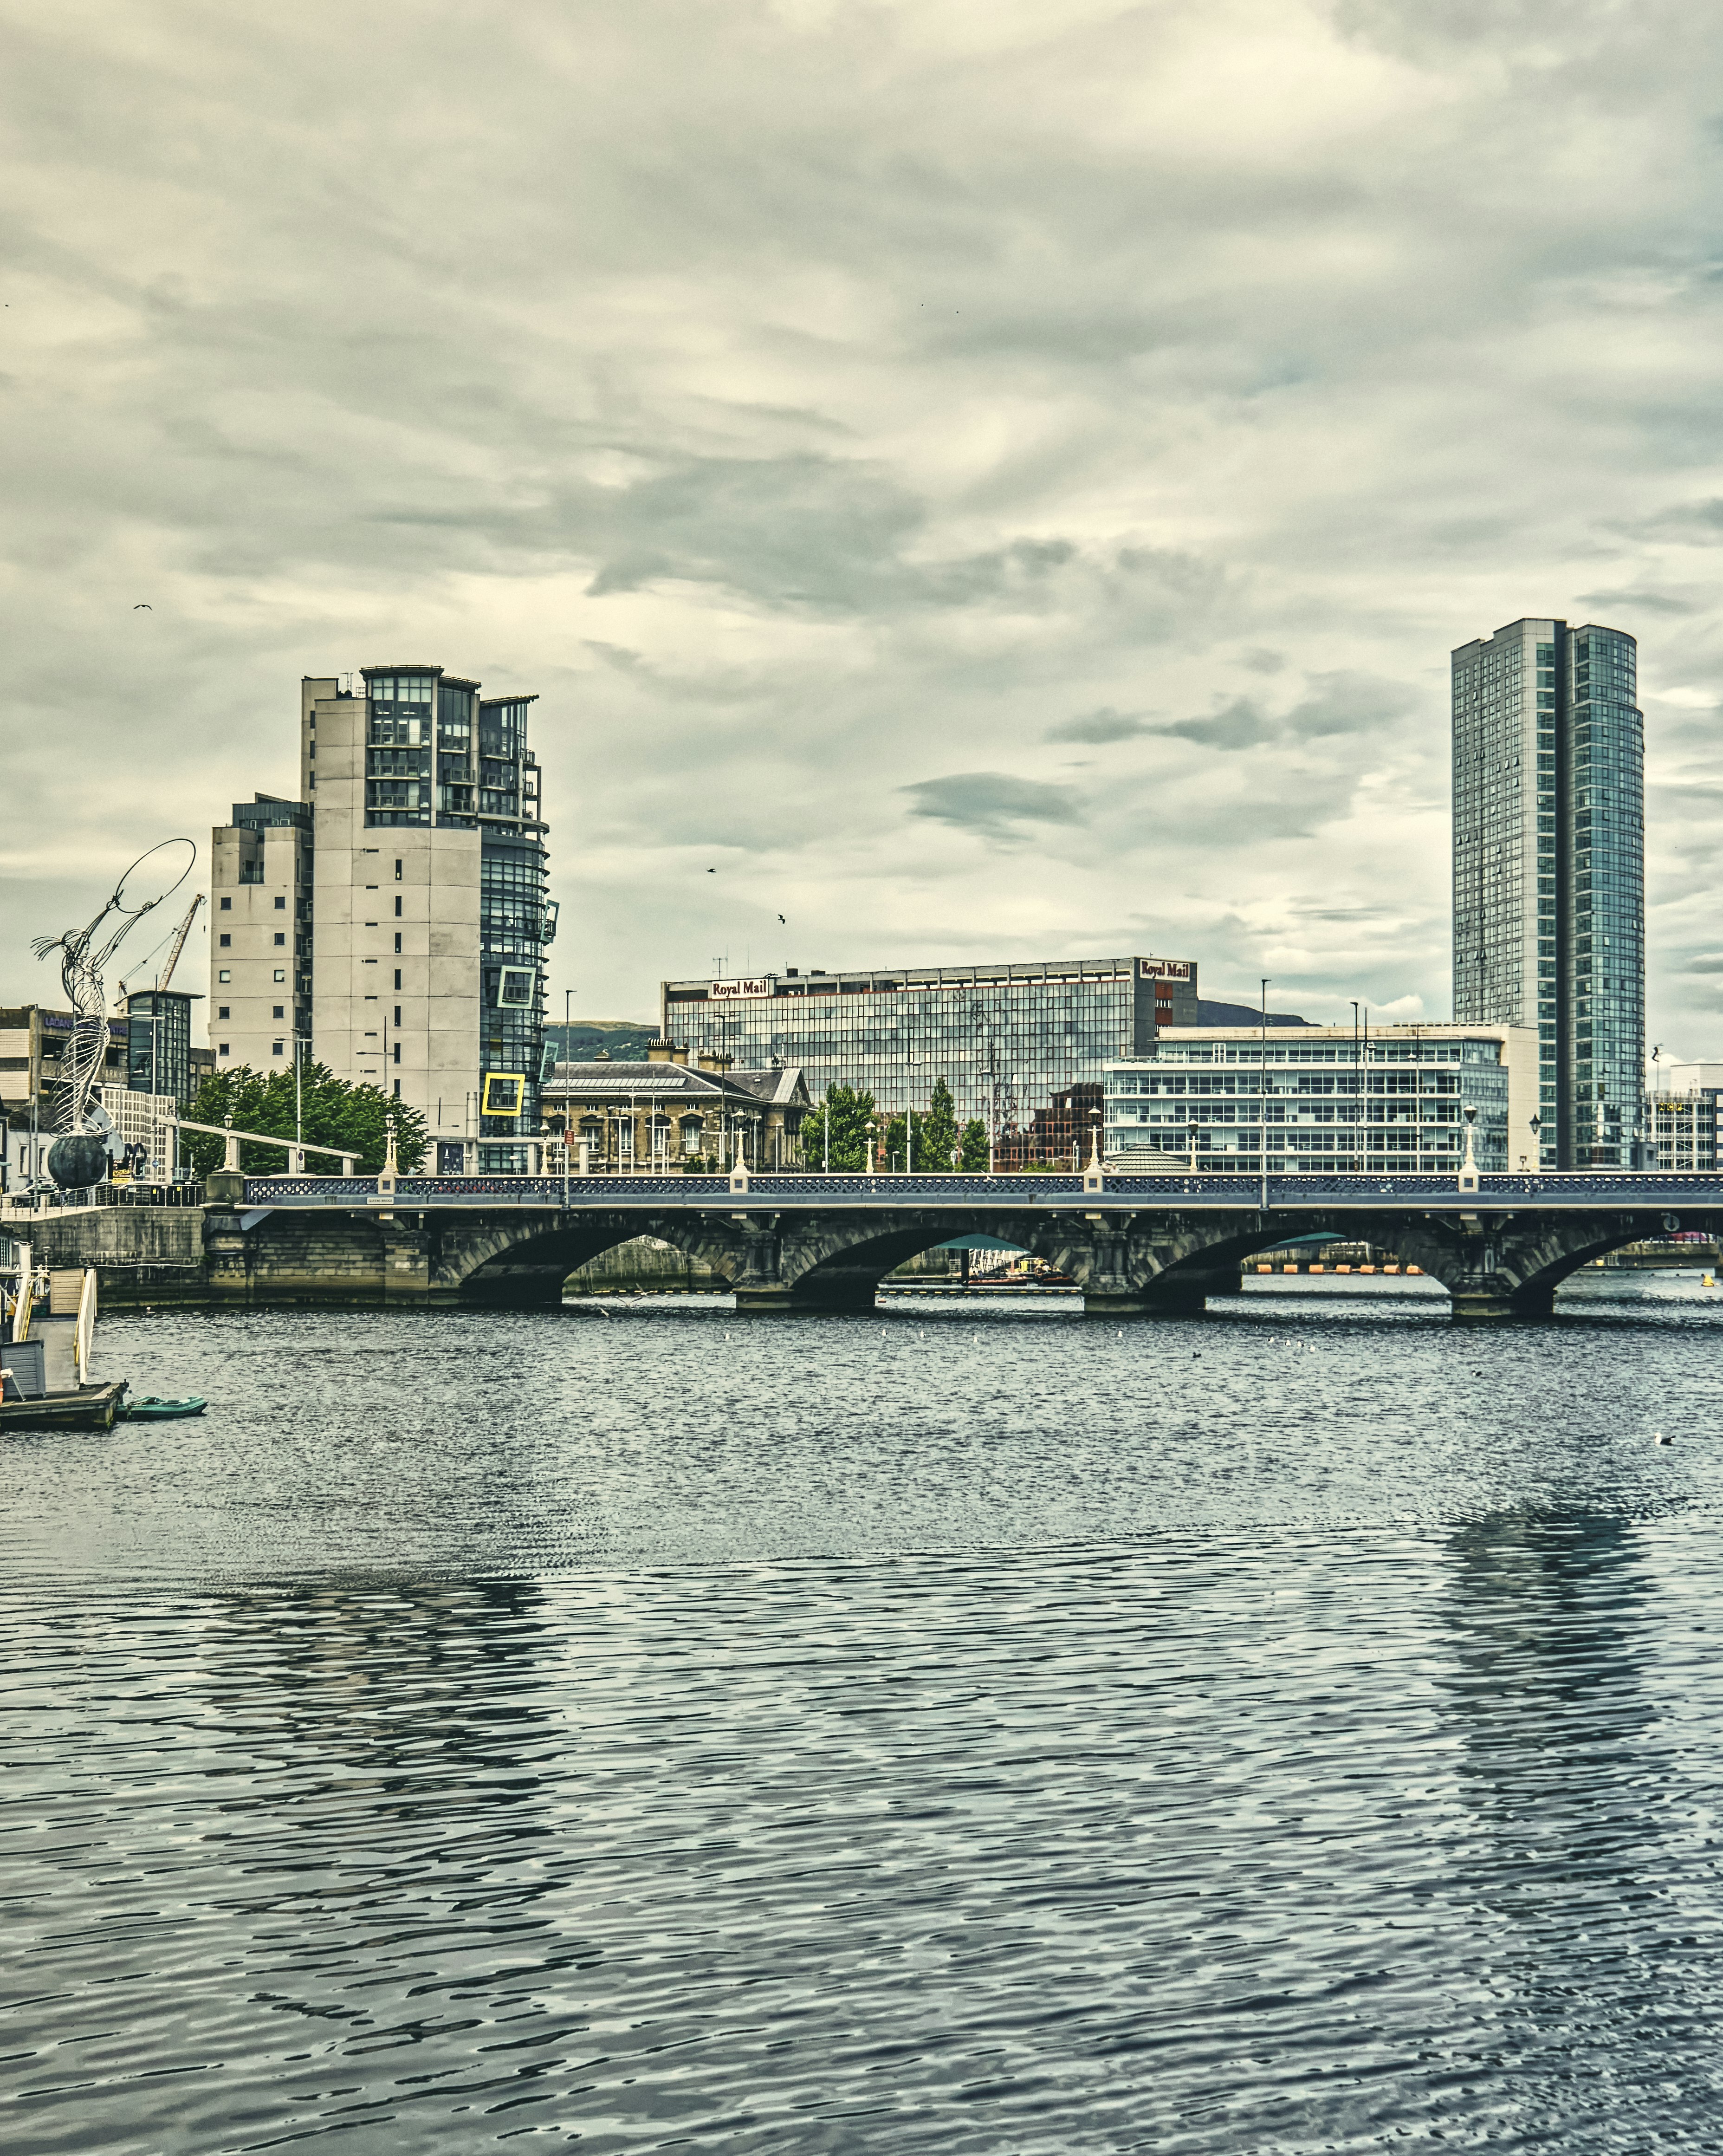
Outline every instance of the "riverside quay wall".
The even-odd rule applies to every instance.
[[[1117,1174],[1095,1168],[1083,1174],[751,1176],[580,1178],[346,1178],[210,1177],[201,1209],[105,1206],[8,1222],[50,1267],[95,1265],[106,1306],[195,1302],[213,1306],[315,1304],[400,1308],[556,1307],[570,1275],[619,1245],[647,1235],[679,1251],[734,1294],[740,1315],[870,1310],[881,1281],[905,1262],[950,1239],[982,1235],[1033,1252],[1081,1288],[1085,1312],[1111,1317],[1200,1313],[1210,1295],[1236,1292],[1241,1263],[1290,1240],[1326,1235],[1385,1244],[1447,1289],[1456,1318],[1479,1320],[1547,1317],[1560,1281],[1595,1257],[1661,1235],[1723,1229],[1723,1178],[1656,1173],[1422,1176]]]

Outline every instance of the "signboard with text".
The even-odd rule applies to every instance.
[[[709,988],[709,1000],[728,1000],[772,997],[775,992],[775,977],[756,977],[729,978],[710,982]]]

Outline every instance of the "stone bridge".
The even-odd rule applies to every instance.
[[[1022,1246],[1067,1272],[1083,1290],[1085,1312],[1108,1317],[1200,1313],[1209,1293],[1236,1291],[1240,1262],[1286,1241],[1325,1235],[1387,1245],[1448,1289],[1454,1317],[1468,1322],[1547,1317],[1561,1280],[1607,1251],[1682,1227],[1715,1231],[1723,1224],[1723,1178],[1597,1174],[1448,1177],[1114,1175],[1094,1168],[1084,1174],[672,1177],[615,1178],[211,1178],[203,1211],[184,1215],[178,1267],[154,1263],[156,1291],[127,1296],[122,1255],[119,1207],[43,1220],[36,1232],[46,1263],[99,1263],[109,1300],[196,1301],[220,1305],[331,1303],[404,1307],[554,1307],[569,1272],[625,1240],[650,1235],[699,1259],[733,1286],[740,1313],[870,1310],[881,1279],[908,1258],[954,1237],[982,1234]]]

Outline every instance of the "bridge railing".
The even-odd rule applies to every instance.
[[[1034,1208],[1106,1211],[1135,1207],[1260,1209],[1263,1188],[1258,1177],[1232,1174],[1108,1174],[1099,1193],[1077,1174],[767,1174],[751,1175],[746,1191],[737,1191],[726,1176],[534,1177],[398,1177],[389,1189],[373,1177],[290,1176],[247,1178],[246,1208],[319,1205],[413,1209],[466,1206],[736,1210],[859,1204],[891,1209]],[[1480,1176],[1478,1191],[1460,1193],[1452,1175],[1293,1174],[1269,1177],[1266,1194],[1270,1210],[1349,1209],[1516,1210],[1536,1208],[1723,1209],[1723,1176],[1598,1172]]]

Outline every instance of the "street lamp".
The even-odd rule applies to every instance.
[[[1194,1174],[1197,1168],[1197,1151],[1199,1132],[1199,1125],[1193,1116],[1187,1123],[1187,1131],[1188,1142],[1190,1170]]]
[[[875,1145],[878,1127],[875,1121],[870,1117],[866,1126],[868,1142],[868,1173],[871,1176],[876,1173]]]
[[[1539,1135],[1541,1127],[1541,1118],[1535,1111],[1530,1119],[1528,1127],[1533,1141],[1536,1168],[1541,1171],[1542,1164]]]

